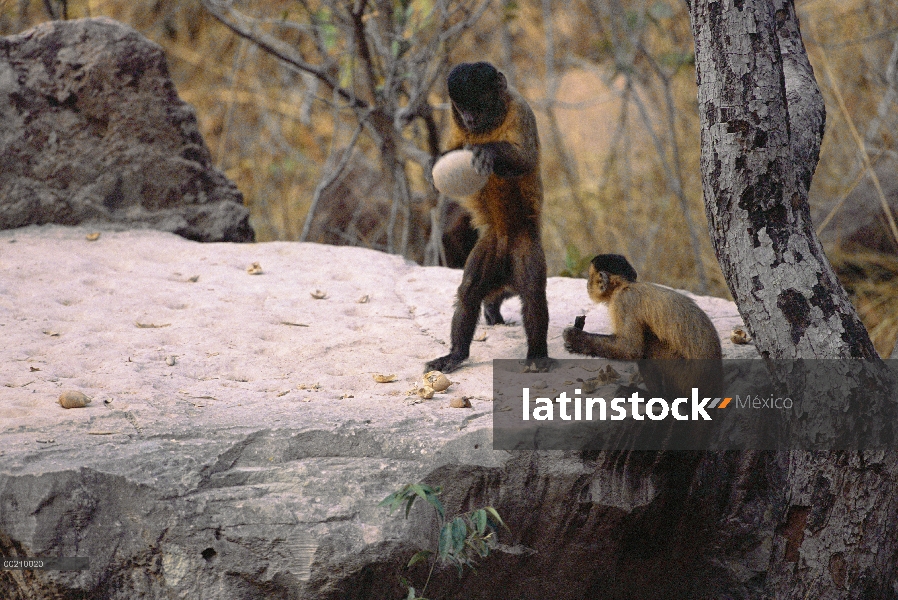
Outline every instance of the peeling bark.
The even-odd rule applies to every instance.
[[[882,366],[863,326],[825,256],[811,224],[807,196],[818,158],[825,117],[823,101],[807,58],[792,0],[692,0],[689,4],[695,41],[699,107],[702,132],[702,178],[705,203],[713,245],[730,289],[761,354],[768,359],[865,358],[872,373]],[[755,489],[766,514],[779,522],[772,531],[769,517],[751,521],[758,508],[735,501],[730,509],[735,518],[720,526],[722,538],[741,527],[750,529],[770,552],[763,592],[742,589],[743,596],[788,599],[825,598],[898,598],[898,538],[894,524],[898,521],[898,454],[891,450],[880,452],[812,453],[792,452],[765,460],[759,455],[742,455],[764,482],[782,482],[782,488]],[[882,406],[869,406],[864,425],[874,429],[881,423]],[[751,554],[735,549],[729,556],[747,566]],[[856,382],[863,391],[862,376]]]
[[[791,0],[772,2],[732,0],[692,2],[691,13],[695,40],[699,107],[702,129],[702,165],[705,202],[714,247],[732,293],[761,353],[767,358],[873,358],[877,355],[863,326],[827,260],[813,230],[806,198],[819,153],[825,113],[821,96],[805,53]]]

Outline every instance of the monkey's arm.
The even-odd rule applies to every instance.
[[[481,174],[494,174],[503,178],[520,176],[531,172],[536,166],[536,161],[519,148],[509,142],[489,142],[472,146],[474,168]]]
[[[617,325],[616,330],[621,333],[611,335],[590,333],[576,327],[569,327],[562,333],[566,349],[570,352],[574,353],[620,360],[635,360],[643,357],[644,351],[644,344],[641,325],[634,320],[625,318]]]
[[[500,177],[514,177],[527,174],[538,168],[539,160],[539,142],[535,119],[529,108],[520,100],[512,107],[504,123],[494,133],[495,139],[472,145],[474,167],[481,174],[494,174]]]

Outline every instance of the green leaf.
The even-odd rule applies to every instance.
[[[466,540],[468,533],[468,529],[467,525],[462,517],[456,517],[452,522],[452,538],[453,554],[459,554],[464,549]]]
[[[434,507],[437,512],[442,522],[445,518],[445,510],[438,497],[434,494],[428,494],[425,499]]]
[[[427,500],[428,496],[427,492],[430,488],[428,486],[421,484],[410,484],[408,488],[410,492],[406,509],[406,516],[407,518],[414,501],[417,497]],[[411,495],[412,492],[415,495]]]
[[[438,513],[441,521],[445,518],[445,511],[440,501],[437,496],[441,491],[440,487],[434,488],[425,484],[411,484],[410,489],[418,496],[425,500],[433,506]]]
[[[452,522],[444,524],[440,531],[438,543],[438,550],[440,558],[445,560],[449,555],[452,549]]]
[[[489,546],[485,543],[484,538],[475,537],[469,540],[469,546],[481,557],[485,557],[489,555]]]
[[[471,517],[473,522],[475,525],[478,535],[484,535],[488,522],[487,512],[483,509],[479,509],[474,512]]]
[[[407,565],[407,568],[411,567],[415,564],[422,561],[426,560],[434,553],[430,550],[420,550],[412,557]]]
[[[378,506],[382,507],[390,505],[390,512],[400,504],[402,500],[398,500],[401,492],[394,492],[381,501]]]
[[[489,506],[484,509],[492,516],[494,522],[499,525],[503,527],[510,532],[510,530],[501,518],[499,514],[494,507]]]

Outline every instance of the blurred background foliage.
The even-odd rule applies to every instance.
[[[485,59],[497,65],[529,100],[540,122],[546,202],[543,223],[544,243],[551,273],[580,276],[592,255],[601,252],[626,253],[642,278],[695,292],[730,297],[706,232],[699,165],[699,135],[692,39],[686,4],[680,0],[457,0],[236,0],[232,2],[181,0],[0,0],[0,34],[11,35],[47,19],[107,16],[129,24],[164,48],[180,96],[196,108],[201,130],[217,164],[242,189],[258,240],[317,240],[341,212],[352,216],[332,233],[337,241],[398,252],[425,264],[438,264],[433,227],[445,226],[446,200],[437,198],[423,172],[448,118],[444,80],[450,64]],[[898,335],[898,243],[886,233],[879,247],[845,243],[862,212],[883,214],[881,194],[871,184],[870,169],[881,174],[888,197],[890,179],[898,170],[898,0],[796,0],[804,39],[827,105],[827,129],[811,194],[811,209],[829,254],[881,353],[890,352]],[[247,37],[254,37],[289,55],[280,59]],[[314,202],[322,220],[317,226],[307,217]]]

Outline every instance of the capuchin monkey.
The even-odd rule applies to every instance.
[[[487,324],[504,323],[499,308],[503,299],[515,293],[521,297],[523,322],[528,344],[527,364],[545,371],[551,364],[547,351],[548,310],[546,296],[546,264],[540,238],[540,218],[543,196],[540,168],[540,145],[534,114],[521,95],[508,86],[505,76],[488,62],[458,64],[450,73],[447,82],[452,111],[451,125],[446,152],[466,148],[473,152],[473,165],[480,174],[489,176],[486,185],[478,192],[462,201],[479,233],[479,238],[467,259],[452,321],[450,353],[427,363],[426,370],[454,371],[467,359],[482,303]]]
[[[566,349],[573,353],[622,360],[639,360],[641,373],[650,393],[667,398],[688,397],[694,386],[705,396],[721,393],[722,384],[722,352],[719,337],[709,317],[689,298],[673,290],[649,283],[636,282],[637,273],[624,256],[604,253],[595,257],[590,265],[587,289],[592,301],[607,304],[613,331],[611,335],[583,332],[584,319],[580,317],[563,334]]]

